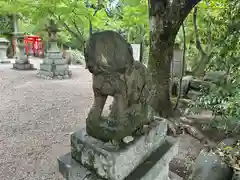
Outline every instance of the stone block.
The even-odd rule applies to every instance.
[[[178,145],[177,141],[170,138],[165,138],[164,142],[144,161],[122,180],[168,180],[169,168],[169,163],[171,160],[176,154],[178,150]],[[85,167],[73,159],[72,158],[71,153],[69,153],[65,155],[58,158],[59,172],[68,180],[105,180],[107,179],[102,178],[98,176],[95,172]],[[112,180],[114,180],[112,178],[108,178],[107,180]],[[128,160],[126,159],[126,161],[130,161]],[[121,172],[124,173],[125,175],[125,172]]]
[[[46,79],[50,80],[54,78],[53,72],[39,70],[37,74],[37,77],[44,79]]]
[[[62,57],[62,53],[61,53],[58,51],[54,51],[48,50],[47,58],[50,59],[54,60],[55,59],[61,59]]]
[[[141,164],[129,175],[123,180],[136,180],[140,179],[143,180],[168,180],[169,170],[169,163],[178,152],[178,141],[172,138],[168,137],[167,137],[162,145],[160,146]]]
[[[55,59],[51,59],[45,58],[43,61],[44,64],[53,65],[66,65],[67,64],[67,60],[60,57],[61,58]]]
[[[83,129],[75,133],[71,136],[72,157],[83,165],[90,168],[95,170],[96,174],[104,178],[114,180],[122,180],[136,168],[140,164],[154,151],[164,142],[167,130],[167,124],[166,119],[162,121],[153,121],[150,126],[151,128],[148,133],[143,136],[135,137],[134,141],[128,144],[124,147],[120,147],[114,146],[109,143],[105,143],[92,137],[88,136],[85,129]]]
[[[40,65],[40,70],[42,71],[46,71],[50,72],[53,71],[53,67],[54,68],[52,64],[47,64],[43,63],[41,64]]]
[[[54,60],[54,64],[59,65],[64,65],[68,64],[66,59],[56,59],[58,60]]]
[[[52,65],[54,61],[54,60],[46,58],[43,59],[43,64],[45,64]]]
[[[196,160],[195,164],[193,167],[193,171],[191,176],[190,179],[195,180],[229,180],[232,175],[232,169],[225,164],[215,153],[211,152],[209,152],[201,151],[199,155]]]
[[[62,65],[60,64],[56,64],[56,68],[55,71],[58,72],[63,72],[63,75],[65,75],[65,71],[69,71],[69,67],[68,64],[62,64]]]
[[[30,70],[34,69],[33,64],[28,63],[24,64],[18,63],[14,63],[13,65],[13,69],[22,70]]]

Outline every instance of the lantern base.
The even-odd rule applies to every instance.
[[[18,70],[36,70],[33,66],[33,64],[27,63],[26,64],[14,63],[13,65],[13,69]]]
[[[0,60],[0,64],[10,64],[11,62],[12,61],[6,59],[4,60]]]

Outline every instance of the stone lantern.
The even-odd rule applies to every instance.
[[[9,41],[8,40],[4,38],[0,38],[0,63],[11,63],[7,58],[6,54],[8,46],[9,46]]]
[[[66,79],[70,78],[72,74],[70,70],[68,65],[67,60],[62,58],[62,54],[59,49],[57,43],[57,32],[59,32],[60,31],[56,24],[53,20],[50,20],[49,26],[45,29],[48,33],[49,39],[49,43],[50,47],[47,52],[47,57],[44,59],[42,64],[40,64],[40,69],[37,75],[39,77],[45,79]]]
[[[17,38],[17,43],[18,51],[16,55],[16,60],[14,64],[13,65],[13,69],[22,70],[26,70],[33,69],[33,65],[31,64],[30,63],[26,54],[25,55],[25,51],[24,34],[22,33],[18,33],[16,34],[15,34]]]

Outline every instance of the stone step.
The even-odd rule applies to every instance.
[[[101,177],[106,179],[117,180],[123,180],[127,176],[140,164],[147,158],[159,147],[164,143],[167,130],[167,123],[165,119],[161,121],[153,121],[150,125],[149,132],[144,135],[137,137],[131,142],[123,147],[114,146],[110,143],[105,143],[92,137],[87,135],[85,128],[71,135],[71,148],[72,158],[80,163],[85,166],[95,170],[95,173]]]
[[[169,164],[173,157],[177,154],[178,150],[178,145],[177,141],[172,138],[168,137],[167,137],[164,143],[155,151],[142,163],[132,172],[123,180],[167,180],[170,178],[168,177],[169,171]],[[76,161],[71,157],[71,153],[69,153],[63,156],[62,156],[58,159],[59,169],[59,170],[64,177],[68,180],[107,180],[103,178],[102,178],[98,176],[92,171],[89,170]],[[113,179],[108,179],[108,180],[112,180]]]

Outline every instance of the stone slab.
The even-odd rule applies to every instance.
[[[27,63],[26,64],[14,63],[13,65],[13,69],[22,70],[34,70],[33,64]]]
[[[177,141],[167,137],[162,145],[155,150],[151,155],[132,172],[126,177],[125,176],[124,180],[168,180],[169,167],[169,163],[173,157],[177,154],[178,150],[178,143]],[[65,155],[58,158],[59,172],[68,180],[106,180],[106,179],[100,177],[96,175],[93,171],[89,170],[85,167],[73,159],[72,158],[71,153],[69,153]],[[113,179],[108,179],[108,180],[112,180]]]
[[[72,151],[71,149],[73,159],[79,162],[85,166],[95,170],[96,174],[104,178],[114,180],[122,180],[126,177],[154,151],[164,142],[164,137],[166,136],[167,128],[167,123],[166,119],[161,121],[154,121],[150,124],[150,128],[149,132],[142,136],[136,137],[132,142],[128,144],[124,147],[120,147],[115,146],[110,143],[105,143],[90,136],[88,136],[85,129],[83,129],[71,135],[71,143]]]
[[[141,45],[139,44],[131,44],[133,51],[133,57],[135,61],[140,61],[140,55],[141,51],[140,53],[141,47]]]
[[[52,51],[48,50],[47,57],[47,58],[52,59],[58,59],[62,58],[62,53],[57,51]]]
[[[42,64],[46,64],[51,65],[53,64],[54,60],[46,58],[45,59],[44,57],[43,62]]]
[[[190,179],[195,180],[227,180],[231,178],[232,174],[232,169],[225,164],[220,158],[220,157],[213,152],[207,152],[203,150],[202,150],[199,155],[196,159]]]
[[[171,171],[169,173],[169,179],[172,180],[182,180],[184,179]]]
[[[53,70],[54,68],[55,70],[55,64],[54,66],[51,64],[42,63],[41,65],[40,63],[40,70],[43,71],[52,72]]]
[[[178,152],[178,141],[170,137],[166,137],[168,138],[165,138],[164,143],[155,150],[143,163],[139,165],[135,171],[134,171],[126,178],[123,180],[131,180],[135,179],[148,180],[155,180],[153,179],[160,180],[168,180],[169,170],[169,163]]]
[[[56,64],[56,70],[54,71],[59,72],[64,72],[69,71],[69,65],[67,64]]]
[[[52,59],[46,58],[43,60],[43,64],[51,65],[55,64],[56,65],[66,65],[67,64],[67,60],[62,58],[58,59],[60,58],[56,59]]]
[[[66,59],[61,58],[61,59],[54,60],[54,63],[57,65],[67,65],[68,67],[68,63]]]
[[[70,67],[66,64],[49,64],[43,63],[41,64],[40,65],[40,70],[42,71],[55,72],[62,73],[62,75],[64,75],[68,74],[69,68]],[[65,73],[66,72],[68,73]]]

